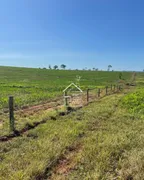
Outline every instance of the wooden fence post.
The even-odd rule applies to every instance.
[[[68,105],[68,102],[67,93],[65,90],[64,95],[64,104],[67,108]]]
[[[113,85],[111,83],[111,92],[113,89]]]
[[[98,97],[100,97],[100,94],[101,92],[99,87],[98,92]]]
[[[9,119],[10,127],[10,131],[14,132],[15,130],[15,126],[14,113],[14,100],[13,96],[10,96],[9,99]]]
[[[89,101],[89,89],[87,89],[87,104]]]
[[[108,95],[108,86],[106,86],[106,95]]]
[[[114,91],[115,93],[116,86],[115,84],[114,87]]]
[[[119,91],[121,91],[121,86],[119,84]]]
[[[117,91],[119,91],[119,85],[117,85]]]

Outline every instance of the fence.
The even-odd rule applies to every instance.
[[[124,87],[121,85],[109,85],[111,86],[107,86],[104,88],[98,88],[88,89],[82,93],[78,92],[80,93],[77,92],[73,94],[68,94],[70,95],[66,94],[68,93],[64,94],[64,102],[65,106],[76,107],[80,107],[84,106],[89,103],[99,99],[105,96],[115,93],[120,92]]]
[[[64,104],[61,100],[61,102],[57,108],[60,106],[72,107],[76,108],[77,107],[82,107],[86,105],[91,102],[95,101],[105,96],[115,93],[119,92],[125,87],[123,87],[119,85],[110,85],[112,86],[107,86],[104,88],[99,88],[87,89],[86,91],[80,92],[72,92],[72,93],[68,95],[66,92],[64,95]],[[15,133],[16,129],[16,124],[18,124],[19,123],[15,121],[14,112],[14,97],[10,96],[9,99],[9,112],[8,110],[9,116],[9,121],[7,121],[8,126],[9,128],[9,132],[11,133]],[[51,106],[50,109],[55,108]],[[43,107],[46,105],[42,105]]]

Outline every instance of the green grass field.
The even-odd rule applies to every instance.
[[[126,89],[120,92],[106,96],[78,110],[60,117],[59,113],[65,110],[62,108],[49,111],[46,109],[40,109],[40,111],[20,111],[16,112],[16,116],[17,130],[21,130],[24,127],[38,121],[47,120],[42,124],[40,124],[33,129],[24,132],[19,136],[4,142],[0,142],[0,180],[42,180],[46,179],[55,180],[75,180],[73,179],[85,180],[89,179],[96,180],[106,179],[107,180],[117,179],[128,180],[143,180],[144,168],[144,110],[144,73],[137,73],[136,82],[137,86]],[[107,84],[116,83],[119,78],[119,72],[104,72],[82,71],[60,71],[37,69],[14,68],[4,67],[0,67],[1,81],[1,109],[7,106],[7,96],[12,95],[16,96],[16,102],[19,107],[27,105],[42,104],[62,95],[62,91],[69,83],[75,82],[77,74],[82,77],[80,85],[83,89],[106,86]],[[127,82],[131,79],[132,73],[126,71],[123,75]],[[8,114],[1,113],[0,118],[8,123]],[[5,131],[1,136],[10,132]],[[5,98],[5,103],[2,99]]]
[[[7,107],[8,107],[8,96],[12,94],[15,98],[15,105],[18,107],[33,105],[38,104],[45,102],[51,101],[51,100],[60,96],[62,96],[62,91],[72,82],[77,83],[76,77],[79,76],[81,77],[80,83],[79,83],[82,89],[85,90],[88,88],[95,88],[99,86],[105,86],[111,84],[116,84],[119,78],[119,72],[109,72],[97,71],[99,72],[93,71],[80,71],[58,70],[52,70],[38,69],[24,68],[4,67],[0,67],[0,109]],[[128,72],[124,72],[123,77],[127,80],[131,78],[132,74],[132,73]]]
[[[46,110],[50,107],[54,107],[53,109],[55,110],[59,103],[61,106],[63,103],[63,91],[69,84],[73,82],[79,85],[83,91],[89,88],[96,88],[100,87],[101,88],[111,84],[117,84],[119,77],[120,72],[115,72],[93,71],[81,71],[59,70],[36,69],[28,68],[2,67],[0,67],[0,115],[1,113],[0,120],[0,136],[9,134],[9,124],[8,109],[7,111],[8,105],[8,97],[13,94],[14,98],[14,102],[15,110],[20,109],[24,107],[31,107],[37,105],[42,105],[42,107],[44,103],[50,103],[46,105]],[[39,108],[23,112],[15,112],[15,125],[17,130],[20,130],[28,126],[30,126],[37,122],[41,122],[45,118],[44,114],[48,114],[49,113],[42,108],[38,113],[36,110]],[[123,78],[127,81],[131,80],[132,72],[123,72]],[[81,77],[80,81],[76,81],[78,76]],[[97,90],[94,90],[95,97]],[[52,104],[52,101],[57,101]],[[138,74],[139,76],[142,74]]]

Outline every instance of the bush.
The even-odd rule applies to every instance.
[[[128,110],[132,113],[137,113],[142,115],[143,113],[144,115],[144,90],[139,90],[134,93],[132,93],[124,97],[122,101],[122,106],[125,108],[130,109]]]

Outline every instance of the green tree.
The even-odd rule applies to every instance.
[[[108,65],[108,70],[109,72],[112,67],[112,65]]]
[[[61,67],[63,69],[67,68],[66,67],[66,65],[62,64]]]
[[[58,68],[58,66],[56,65],[53,67],[56,71]]]

